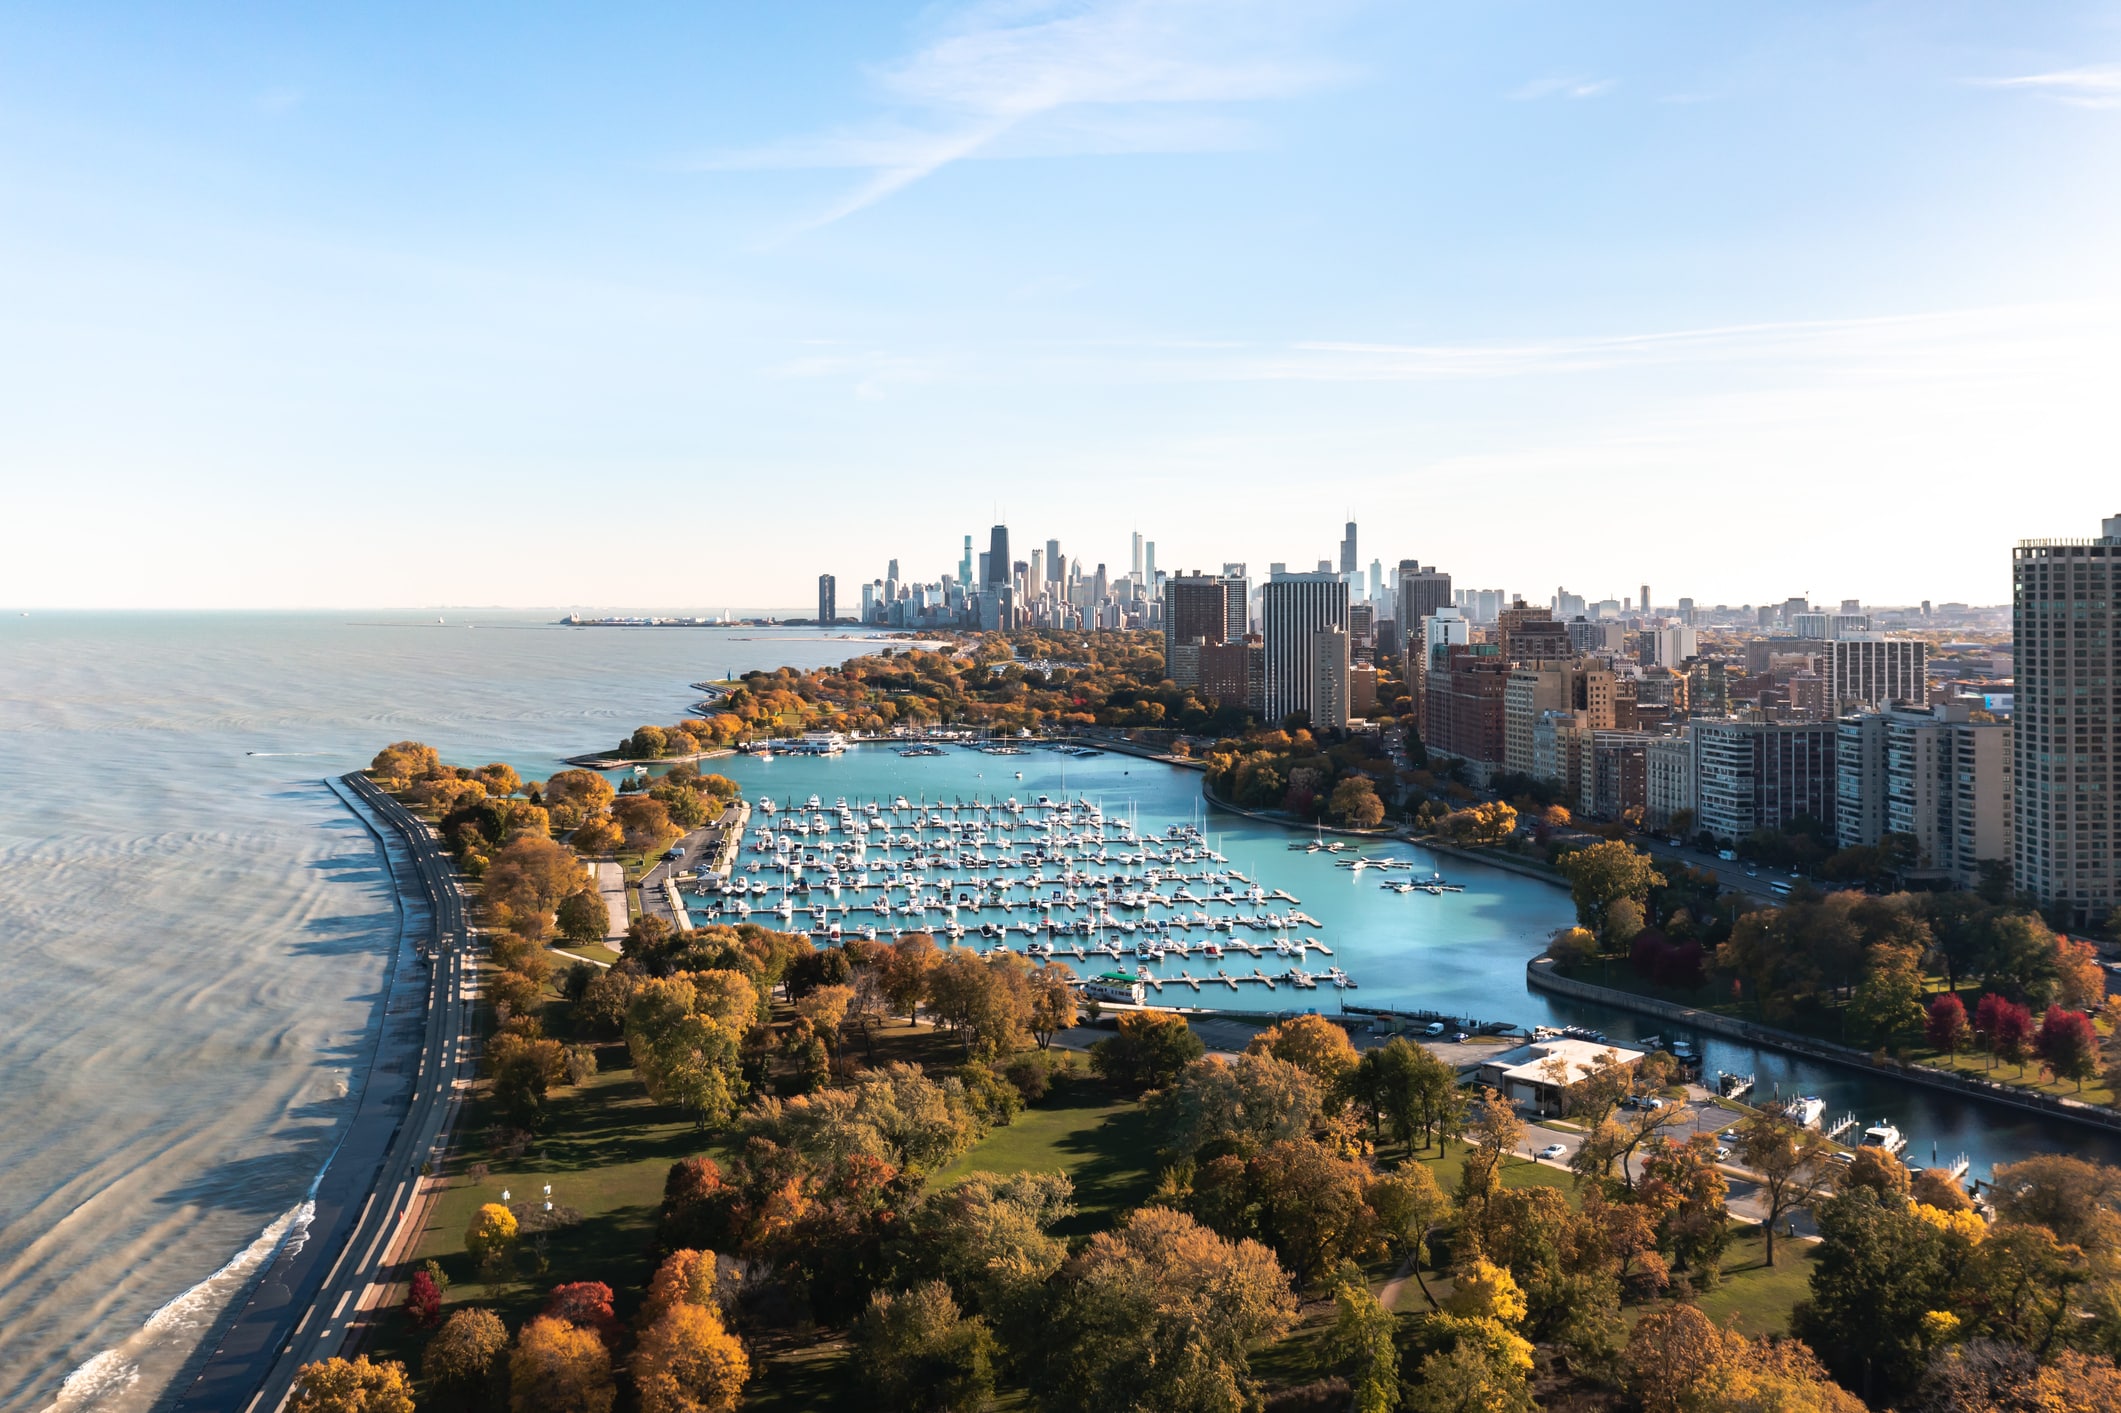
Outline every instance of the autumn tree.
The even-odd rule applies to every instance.
[[[1614,903],[1626,898],[1641,906],[1651,889],[1664,886],[1667,880],[1656,869],[1651,858],[1621,840],[1609,840],[1564,854],[1556,865],[1568,880],[1580,923],[1595,934],[1605,936],[1608,914]]]
[[[1249,1351],[1289,1331],[1297,1309],[1285,1274],[1265,1247],[1248,1240],[1228,1242],[1180,1212],[1150,1206],[1136,1211],[1114,1230],[1097,1233],[1055,1278],[1045,1320],[1034,1347],[1013,1351],[1025,1364],[1032,1395],[1051,1413],[1109,1413],[1113,1410],[1169,1410],[1179,1413],[1240,1408],[1253,1396]]]
[[[412,1413],[415,1407],[405,1369],[395,1361],[372,1362],[366,1354],[351,1360],[335,1357],[302,1366],[298,1372],[288,1406],[295,1413]]]
[[[495,1390],[497,1378],[504,1370],[508,1341],[507,1331],[499,1316],[487,1308],[469,1308],[456,1310],[429,1341],[422,1357],[421,1374],[433,1390],[466,1406],[483,1404]]]
[[[1465,1134],[1469,1145],[1461,1170],[1458,1203],[1477,1240],[1486,1235],[1488,1202],[1501,1187],[1501,1169],[1523,1139],[1524,1125],[1508,1102],[1495,1089],[1483,1087],[1472,1109],[1472,1120]]]
[[[1385,810],[1372,782],[1363,775],[1348,775],[1339,780],[1328,799],[1327,812],[1331,821],[1349,828],[1370,829],[1377,827],[1384,820]]]
[[[1140,1011],[1119,1016],[1117,1036],[1096,1042],[1090,1049],[1090,1064],[1097,1073],[1120,1084],[1139,1089],[1154,1088],[1171,1083],[1182,1071],[1205,1053],[1205,1044],[1192,1032],[1184,1016],[1172,1012]]]
[[[1794,1341],[1749,1340],[1734,1331],[1719,1329],[1695,1304],[1677,1304],[1646,1316],[1635,1328],[1621,1359],[1622,1384],[1645,1413],[1726,1413],[1730,1410],[1785,1410],[1789,1413],[1863,1413],[1863,1403],[1832,1383],[1825,1370],[1807,1347]]]
[[[1936,996],[1927,1008],[1924,1024],[1925,1040],[1932,1048],[1953,1057],[1971,1038],[1971,1029],[1963,1002],[1953,992],[1944,992]]]
[[[1175,1082],[1156,1092],[1149,1100],[1149,1118],[1170,1152],[1184,1158],[1212,1145],[1248,1154],[1272,1142],[1303,1137],[1324,1108],[1320,1089],[1305,1072],[1270,1055],[1247,1052],[1230,1063],[1204,1058],[1189,1064]]]
[[[596,1334],[548,1316],[538,1316],[521,1328],[509,1361],[511,1404],[516,1413],[610,1413],[616,1394],[609,1353]]]
[[[478,1209],[468,1227],[465,1238],[466,1249],[483,1271],[497,1269],[512,1253],[518,1234],[518,1222],[507,1206],[496,1203],[486,1203]]]
[[[1925,984],[1919,951],[1916,947],[1886,944],[1871,948],[1862,981],[1856,989],[1849,1009],[1849,1020],[1862,1038],[1881,1045],[1924,1021],[1923,997]]]
[[[614,800],[614,790],[608,779],[595,771],[571,769],[555,773],[543,786],[541,796],[554,831],[573,831],[590,818],[606,811]]]
[[[1989,1054],[1999,1061],[2016,1064],[2022,1071],[2025,1061],[2031,1057],[2034,1034],[2031,1012],[2026,1006],[2016,1003],[1999,994],[1991,993],[1983,995],[1977,1006],[1976,1027]]]
[[[1358,1062],[1358,1055],[1344,1027],[1323,1016],[1308,1012],[1257,1033],[1247,1047],[1248,1052],[1266,1053],[1307,1072],[1327,1095],[1334,1095]]]
[[[1022,1048],[1028,1032],[1032,1008],[1028,961],[1013,953],[990,961],[969,950],[953,949],[943,954],[928,973],[926,1001],[933,1017],[959,1036],[966,1056],[992,1057]]]
[[[938,954],[934,938],[926,932],[913,932],[895,939],[883,964],[883,988],[885,996],[895,1010],[911,1019],[927,995],[929,975],[936,962]]]
[[[1395,1035],[1383,1046],[1360,1052],[1355,1066],[1341,1081],[1359,1113],[1369,1118],[1375,1134],[1391,1133],[1412,1147],[1424,1148],[1458,1136],[1463,1126],[1468,1104],[1453,1069],[1424,1048]]]
[[[411,781],[441,768],[438,753],[431,747],[412,741],[401,741],[386,747],[372,759],[370,774],[383,789],[395,792],[403,789]]]
[[[1074,985],[1075,973],[1067,964],[1050,960],[1031,976],[1029,983],[1031,1002],[1029,1028],[1041,1050],[1048,1048],[1055,1034],[1075,1026],[1079,1019],[1078,995]]]
[[[727,1413],[736,1408],[741,1391],[750,1374],[749,1360],[740,1342],[726,1330],[714,1305],[678,1299],[668,1305],[643,1331],[631,1364],[642,1413]]]
[[[610,809],[611,818],[618,825],[626,850],[639,853],[658,852],[668,847],[682,832],[672,820],[665,803],[646,795],[623,795],[615,800]]]
[[[544,1314],[598,1334],[608,1348],[616,1346],[621,1329],[613,1308],[613,1293],[608,1285],[594,1280],[557,1285],[549,1294]]]
[[[2084,1080],[2100,1073],[2101,1062],[2099,1038],[2089,1017],[2080,1012],[2065,1009],[2059,1005],[2051,1005],[2044,1015],[2038,1036],[2037,1052],[2047,1070],[2057,1079],[2072,1079],[2081,1093]]]
[[[495,853],[481,881],[482,898],[497,924],[538,942],[552,931],[555,911],[563,899],[590,886],[588,876],[571,850],[554,840],[525,834],[510,841]]]
[[[1771,1106],[1755,1115],[1740,1130],[1739,1157],[1758,1180],[1759,1201],[1764,1209],[1765,1264],[1773,1266],[1776,1228],[1797,1210],[1808,1210],[1831,1190],[1831,1144],[1819,1131],[1796,1123],[1785,1111]]]

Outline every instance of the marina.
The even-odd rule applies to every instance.
[[[689,876],[683,884],[696,900],[685,912],[701,921],[758,921],[829,943],[851,937],[885,941],[918,931],[991,957],[1013,952],[1041,964],[1053,960],[1117,967],[1131,964],[1131,981],[1155,994],[1166,988],[1354,989],[1357,984],[1338,964],[1311,970],[1310,959],[1332,957],[1334,949],[1317,934],[1323,927],[1285,888],[1268,889],[1213,846],[1196,822],[1144,829],[1086,797],[1038,795],[917,801],[906,798],[762,798],[739,862],[727,875]]]

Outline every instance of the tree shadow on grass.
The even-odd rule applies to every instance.
[[[1054,1143],[1056,1151],[1071,1156],[1070,1170],[1079,1211],[1054,1227],[1054,1235],[1073,1238],[1109,1228],[1120,1213],[1142,1204],[1153,1188],[1157,1169],[1157,1153],[1146,1110],[1136,1106],[1109,1114],[1095,1126],[1067,1133]],[[1110,1097],[1092,1093],[1087,1102],[1071,1103],[1064,1107],[1101,1107]]]

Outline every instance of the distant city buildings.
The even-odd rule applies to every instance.
[[[1321,725],[1320,710],[1336,715],[1338,724],[1346,724],[1349,699],[1347,684],[1348,585],[1336,572],[1278,573],[1263,586],[1264,711],[1268,721],[1277,722],[1300,711]]]
[[[831,626],[837,622],[836,591],[836,577],[831,574],[823,574],[818,577],[817,592],[817,620],[820,626]]]

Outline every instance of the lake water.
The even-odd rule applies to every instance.
[[[415,615],[36,615],[0,623],[0,1041],[0,1409],[150,1409],[293,1215],[350,1107],[354,1060],[371,1025],[393,906],[370,839],[322,784],[396,738],[422,738],[459,764],[507,759],[528,778],[548,775],[564,756],[611,745],[638,723],[677,720],[696,696],[688,682],[747,668],[839,662],[862,645],[796,630],[563,629],[526,614],[469,613],[441,625]],[[1641,1032],[1628,1017],[1549,1002],[1524,987],[1523,963],[1568,915],[1566,895],[1538,881],[1390,847],[1469,886],[1464,895],[1395,895],[1319,856],[1288,851],[1289,832],[1225,814],[1201,821],[1244,873],[1297,896],[1360,989],[1347,997],[1523,1023],[1587,1022],[1621,1039]],[[920,760],[866,747],[833,759],[716,762],[755,794],[806,797],[1085,795],[1153,830],[1198,817],[1198,775],[1127,757],[987,756],[963,750]],[[2059,1148],[2113,1157],[2116,1146],[2093,1136],[1858,1075],[1711,1043],[1708,1062],[1901,1124],[1919,1157],[1968,1149],[1981,1164]],[[1282,991],[1275,1000],[1331,1010],[1340,993]]]

